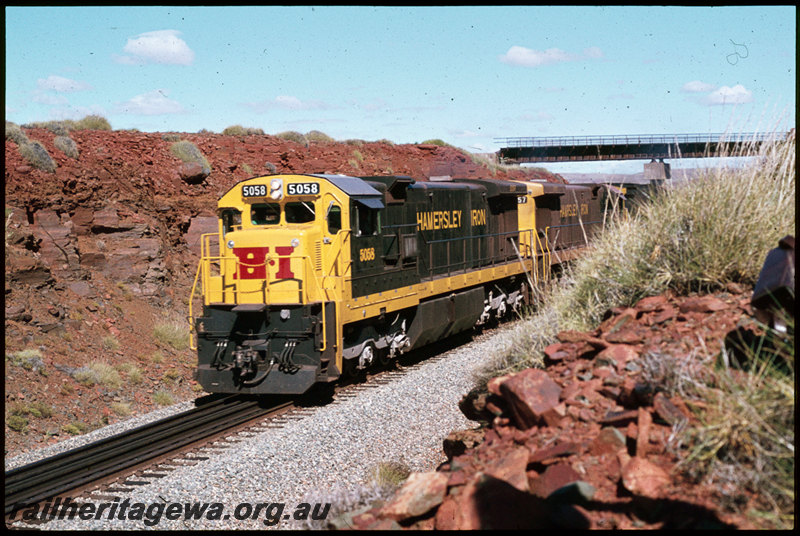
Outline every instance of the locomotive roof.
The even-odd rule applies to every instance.
[[[382,193],[377,190],[362,179],[344,175],[320,174],[310,174],[310,176],[321,178],[326,180],[332,183],[346,194],[350,196],[378,196],[382,197]]]

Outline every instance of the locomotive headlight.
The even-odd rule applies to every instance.
[[[229,249],[233,249],[235,245],[233,240],[229,240],[226,245]]]
[[[300,243],[299,239],[295,238],[290,241],[292,247],[297,248],[300,244]]]
[[[276,200],[280,200],[283,196],[283,192],[282,185],[283,187],[282,179],[272,179],[270,183],[270,191],[269,195],[272,199]]]

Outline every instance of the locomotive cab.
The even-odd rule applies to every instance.
[[[194,319],[199,360],[196,378],[208,392],[265,393],[303,393],[315,382],[336,380],[340,372],[336,364],[336,303],[342,296],[341,276],[349,269],[350,211],[350,178],[318,175],[280,175],[253,178],[236,185],[221,198],[218,206],[219,233],[203,236],[202,256],[197,278],[202,286],[203,314]],[[364,191],[363,185],[355,194],[377,198],[378,191]]]

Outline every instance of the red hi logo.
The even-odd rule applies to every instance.
[[[234,279],[266,279],[267,275],[266,266],[266,258],[270,248],[268,247],[243,247],[241,248],[233,248],[233,252],[236,256],[238,260],[238,267],[237,271],[234,275]],[[291,255],[294,249],[294,246],[274,247],[278,257],[278,271],[276,275],[276,279],[293,279],[294,275],[291,269]],[[272,266],[275,264],[275,260],[270,260],[268,265]]]

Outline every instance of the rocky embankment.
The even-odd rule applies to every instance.
[[[40,142],[55,164],[55,172],[40,170],[23,157],[16,142],[5,139],[5,240],[6,456],[47,444],[174,401],[189,399],[200,393],[192,378],[194,357],[183,341],[154,337],[154,329],[175,333],[186,328],[189,297],[198,259],[200,234],[217,231],[215,212],[217,199],[237,182],[256,175],[274,173],[336,173],[359,175],[400,174],[424,180],[433,175],[498,178],[536,178],[559,181],[559,177],[536,171],[493,169],[452,147],[433,145],[396,145],[389,142],[324,142],[304,144],[268,135],[228,136],[217,134],[149,133],[122,131],[79,130],[68,132],[77,149],[77,157],[69,156],[57,147],[56,134],[45,128],[21,128],[28,140]],[[192,142],[208,162],[211,171],[183,162],[170,151],[177,139]]]
[[[725,505],[746,505],[751,498],[743,489],[723,489],[685,480],[678,467],[676,430],[697,416],[691,409],[700,403],[668,391],[680,376],[687,378],[713,373],[712,361],[727,340],[753,328],[749,293],[732,283],[726,293],[689,297],[659,296],[642,299],[634,307],[613,309],[593,332],[559,332],[557,343],[545,348],[546,370],[530,369],[489,380],[488,392],[473,393],[461,401],[462,412],[470,419],[485,422],[482,427],[452,433],[443,444],[449,460],[434,472],[413,474],[388,504],[353,513],[339,523],[358,529],[406,528],[447,530],[544,528],[585,529],[624,529],[749,528],[748,520],[729,511]]]

